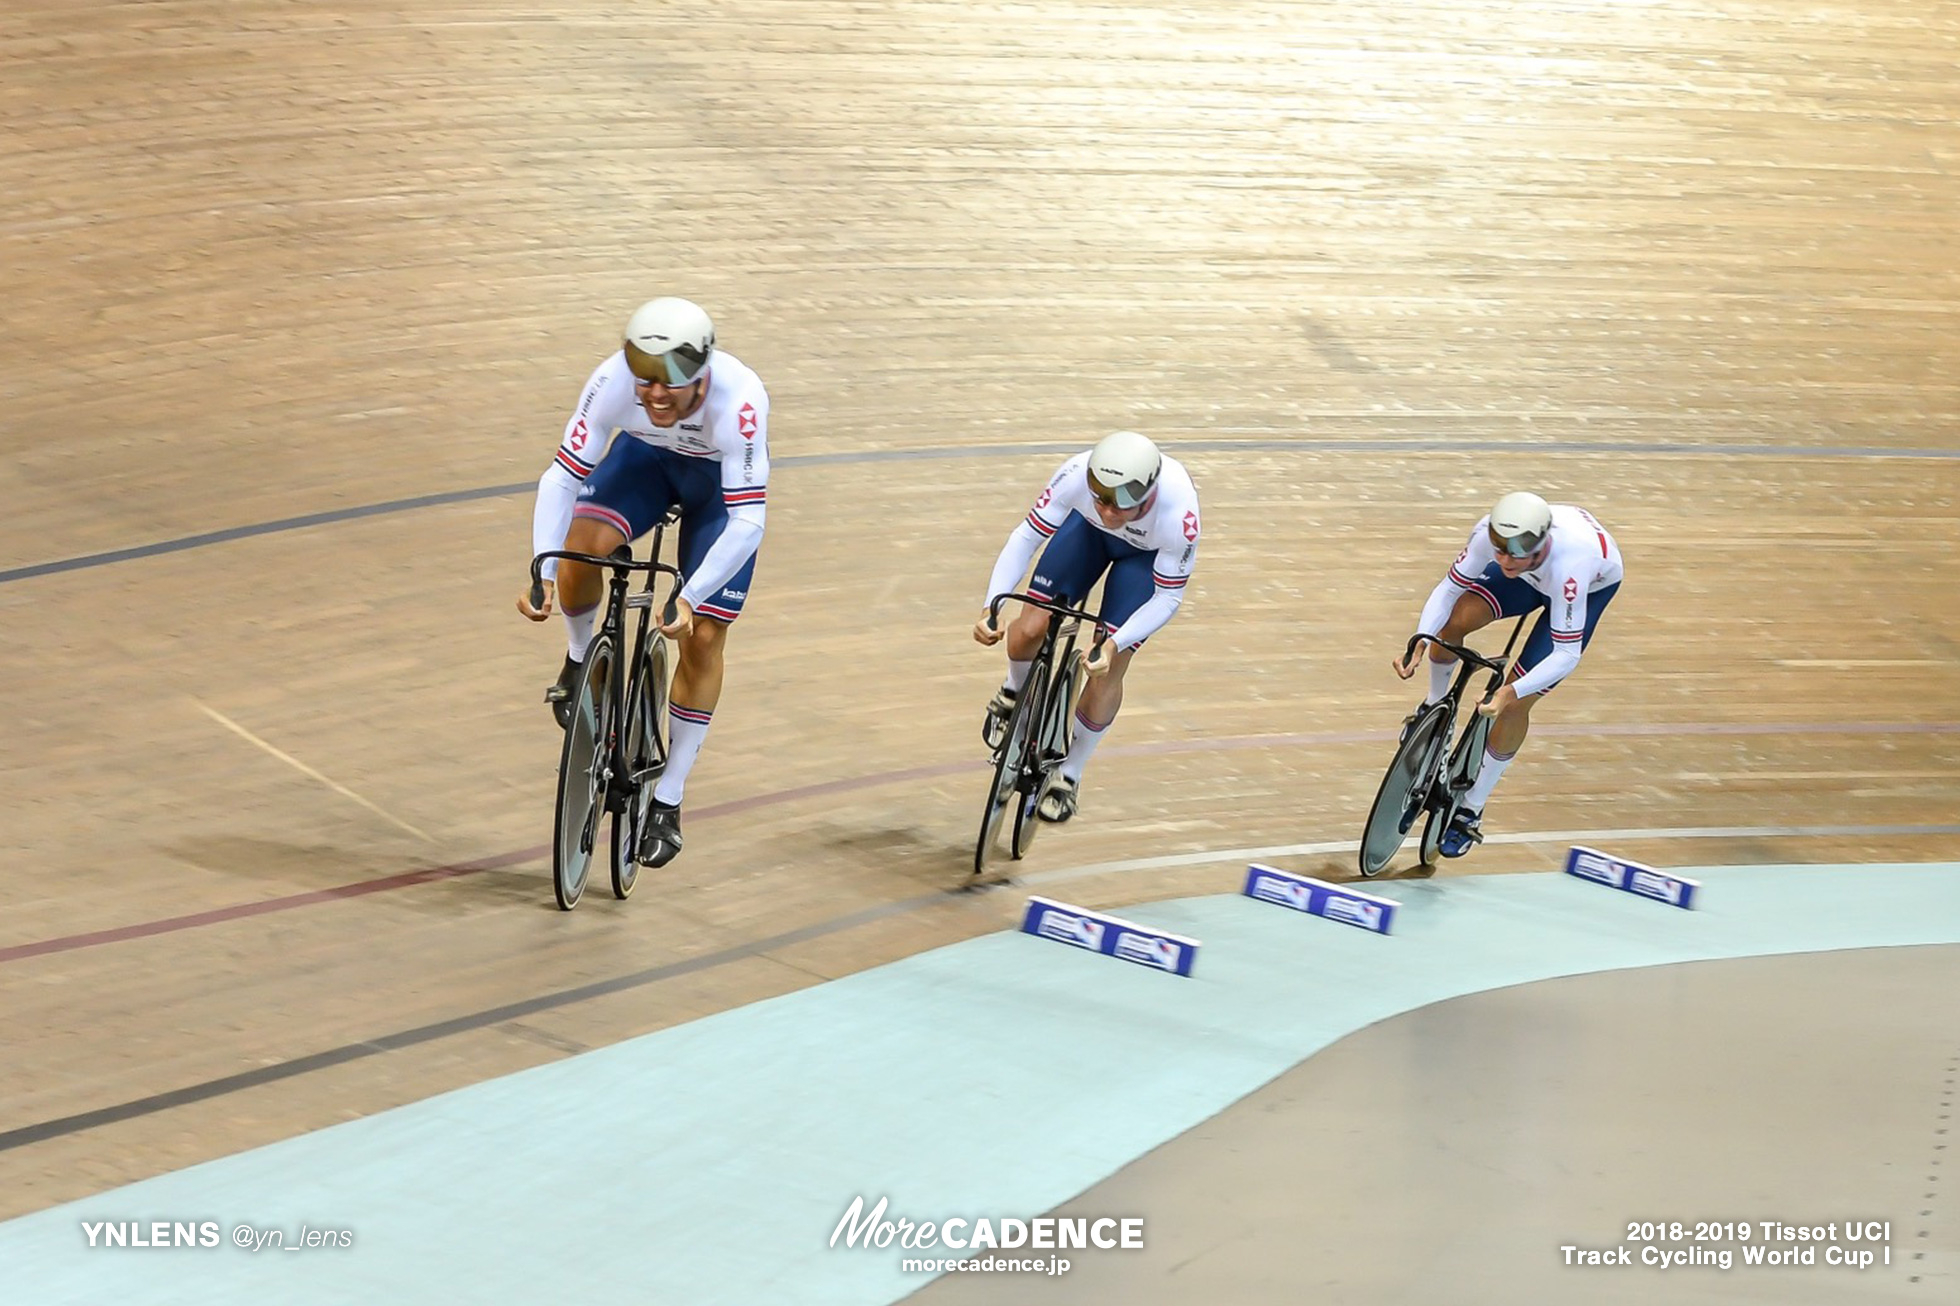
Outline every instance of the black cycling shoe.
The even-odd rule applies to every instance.
[[[543,699],[551,706],[553,714],[562,730],[568,725],[584,664],[573,659],[568,655],[554,684],[547,689]]]
[[[657,868],[669,863],[680,853],[683,841],[680,826],[680,808],[654,799],[650,804],[640,847],[635,858],[641,865]]]

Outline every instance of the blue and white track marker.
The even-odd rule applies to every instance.
[[[1564,870],[1566,874],[1685,909],[1692,909],[1699,894],[1700,883],[1582,846],[1572,846],[1569,851]]]
[[[1249,867],[1242,895],[1383,934],[1389,934],[1398,903],[1394,900],[1356,891],[1315,879],[1254,863]]]
[[[1191,973],[1200,944],[1197,940],[1130,922],[1117,917],[1038,896],[1029,897],[1021,927],[1023,932],[1188,977]]]

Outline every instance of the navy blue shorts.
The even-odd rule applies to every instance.
[[[1099,616],[1100,625],[1112,632],[1152,597],[1156,586],[1153,578],[1154,552],[1141,549],[1099,530],[1078,514],[1072,512],[1045,546],[1029,583],[1030,594],[1079,607],[1107,569]]]
[[[1506,578],[1498,563],[1492,562],[1478,579],[1477,587],[1469,592],[1477,594],[1492,606],[1498,619],[1525,615],[1534,609],[1549,607],[1548,597],[1521,578]],[[1515,675],[1522,676],[1541,663],[1552,651],[1551,627],[1549,619],[1539,621],[1534,627],[1517,659]],[[1620,587],[1617,583],[1590,593],[1587,598],[1587,616],[1580,644],[1581,652],[1588,645],[1604,612]]]
[[[720,463],[712,459],[691,457],[622,434],[582,486],[573,516],[605,521],[634,541],[657,525],[672,508],[680,509],[678,566],[684,576],[693,574],[722,532],[728,519],[722,491]],[[698,614],[731,623],[741,612],[752,582],[756,559],[753,555],[724,587],[696,608]]]

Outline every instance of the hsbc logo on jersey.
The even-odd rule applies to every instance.
[[[1187,512],[1184,516],[1182,524],[1184,537],[1189,541],[1195,541],[1199,533],[1199,520],[1196,512]]]
[[[745,403],[738,412],[738,429],[743,439],[753,439],[757,433],[757,422],[755,410],[752,404]]]
[[[574,452],[581,451],[589,440],[589,433],[585,421],[582,416],[576,423],[570,437],[570,446]]]
[[[1051,503],[1053,496],[1052,489],[1044,488],[1035,503],[1034,507],[1037,512]]]
[[[1567,604],[1573,603],[1576,599],[1578,588],[1576,578],[1568,578],[1563,587],[1563,597]]]

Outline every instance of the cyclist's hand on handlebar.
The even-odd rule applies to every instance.
[[[1411,678],[1425,657],[1430,644],[1425,640],[1419,640],[1406,656],[1392,659],[1391,666],[1398,677],[1404,680]]]
[[[662,634],[672,639],[682,639],[691,633],[694,625],[694,610],[691,604],[683,598],[676,596],[672,602],[674,616],[672,622],[662,621],[660,627]]]
[[[1518,697],[1513,685],[1505,684],[1486,702],[1480,702],[1477,707],[1477,711],[1486,716],[1495,717],[1503,710],[1516,702]]]
[[[973,629],[973,639],[984,646],[991,646],[999,642],[1004,634],[1003,628],[995,624],[995,614],[990,611],[983,614],[980,620]]]
[[[1116,652],[1114,642],[1106,639],[1099,642],[1084,655],[1083,668],[1087,675],[1093,678],[1106,674],[1111,670]]]
[[[542,595],[542,604],[534,607],[531,601],[531,586],[527,583],[518,596],[517,610],[528,619],[534,622],[545,621],[553,613],[555,594],[555,582],[551,580],[544,580],[541,585]]]

